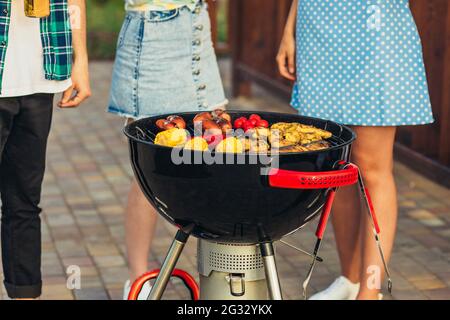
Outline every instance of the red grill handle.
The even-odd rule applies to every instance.
[[[323,210],[318,226],[316,230],[316,237],[319,239],[323,239],[323,238],[328,222],[331,212],[332,207],[336,194],[336,190],[332,189],[329,193],[325,204]]]
[[[345,169],[325,172],[301,172],[278,169],[273,168],[269,172],[269,186],[276,188],[299,189],[321,189],[336,188],[356,184],[358,181],[358,176],[359,172],[357,166],[353,164],[347,164]]]

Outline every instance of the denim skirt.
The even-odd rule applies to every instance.
[[[116,58],[113,71],[112,84],[108,111],[123,117],[136,119],[164,114],[194,111],[203,111],[225,106],[228,102],[225,97],[223,86],[211,37],[211,27],[206,4],[200,1],[195,10],[191,11],[186,7],[179,9],[167,11],[128,11],[118,39]]]

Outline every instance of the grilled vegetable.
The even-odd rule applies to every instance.
[[[216,148],[216,152],[221,153],[242,153],[246,150],[244,150],[244,146],[241,140],[237,138],[233,137],[231,137],[223,140],[218,144]]]
[[[271,126],[271,130],[278,130],[283,133],[296,132],[302,135],[308,136],[312,138],[321,138],[318,140],[331,138],[332,136],[331,132],[317,128],[313,126],[296,123],[277,123]]]
[[[184,129],[173,128],[173,129],[168,130],[158,133],[155,139],[155,144],[163,146],[171,147],[175,147],[182,146],[187,142],[188,136],[188,132]]]
[[[318,141],[312,143],[303,145],[299,145],[299,144],[286,147],[282,147],[278,149],[274,149],[278,152],[281,153],[294,153],[301,152],[316,151],[326,149],[330,147],[330,143],[326,141]]]
[[[184,147],[184,149],[188,150],[201,151],[207,151],[208,149],[208,145],[207,141],[203,138],[199,137],[194,137],[194,138],[188,141]]]
[[[279,123],[272,125],[271,130],[270,140],[272,148],[283,148],[298,145],[302,146],[327,139],[332,137],[331,133],[327,131],[311,126],[298,123]]]
[[[268,153],[270,149],[270,146],[267,141],[260,139],[252,140],[254,139],[245,139],[245,150],[250,153]]]

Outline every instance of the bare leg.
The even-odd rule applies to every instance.
[[[358,189],[354,186],[341,188],[338,192],[333,208],[332,220],[335,234],[338,252],[340,260],[341,270],[342,275],[348,278],[351,282],[356,283],[360,282],[361,258],[361,243],[359,237],[360,232],[359,232],[361,221],[361,208],[359,198]]]
[[[382,232],[382,245],[388,260],[393,246],[397,219],[397,204],[395,183],[392,171],[393,165],[393,147],[396,129],[392,127],[385,128],[377,127],[355,127],[358,137],[353,147],[352,161],[360,167],[365,179],[366,186],[371,193]],[[367,281],[371,275],[367,273],[368,267],[373,266],[379,266],[383,270],[378,251],[375,244],[370,223],[366,212],[362,210],[358,188],[350,187],[339,190],[333,209],[333,223],[341,266],[342,274],[354,283],[361,282],[361,287],[359,299],[377,299],[378,290],[369,289]]]
[[[360,168],[364,177],[366,186],[370,191],[382,234],[381,238],[384,251],[388,261],[391,255],[394,242],[396,229],[398,212],[397,203],[397,193],[393,173],[393,149],[396,131],[396,127],[358,127],[354,129],[358,135],[358,141],[355,145],[353,151],[353,160]],[[367,271],[373,272],[374,267],[380,271],[379,284],[375,280],[375,284],[380,285],[383,277],[383,266],[373,236],[371,224],[368,218],[367,212],[362,212],[364,218],[361,221],[360,235],[362,252],[360,273],[361,287],[358,299],[378,299],[379,288],[373,287],[374,275]]]
[[[129,265],[130,279],[132,282],[147,271],[148,265],[148,258],[150,249],[154,234],[157,218],[156,210],[151,205],[141,190],[136,180],[133,180],[128,198],[128,203],[126,211],[126,243]]]

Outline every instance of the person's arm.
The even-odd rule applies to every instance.
[[[297,17],[298,3],[299,0],[294,0],[292,4],[291,8],[284,31],[283,36],[280,47],[277,57],[277,62],[280,74],[284,77],[290,80],[295,80],[295,75],[296,71],[295,64],[296,44],[295,37],[296,21]]]
[[[89,97],[91,96],[91,90],[89,81],[88,58],[86,36],[86,7],[85,0],[68,0],[69,6],[74,6],[77,10],[71,10],[72,14],[77,15],[71,17],[72,27],[72,41],[74,57],[72,69],[72,86],[63,93],[62,98],[58,105],[62,108],[67,108],[76,107]]]

